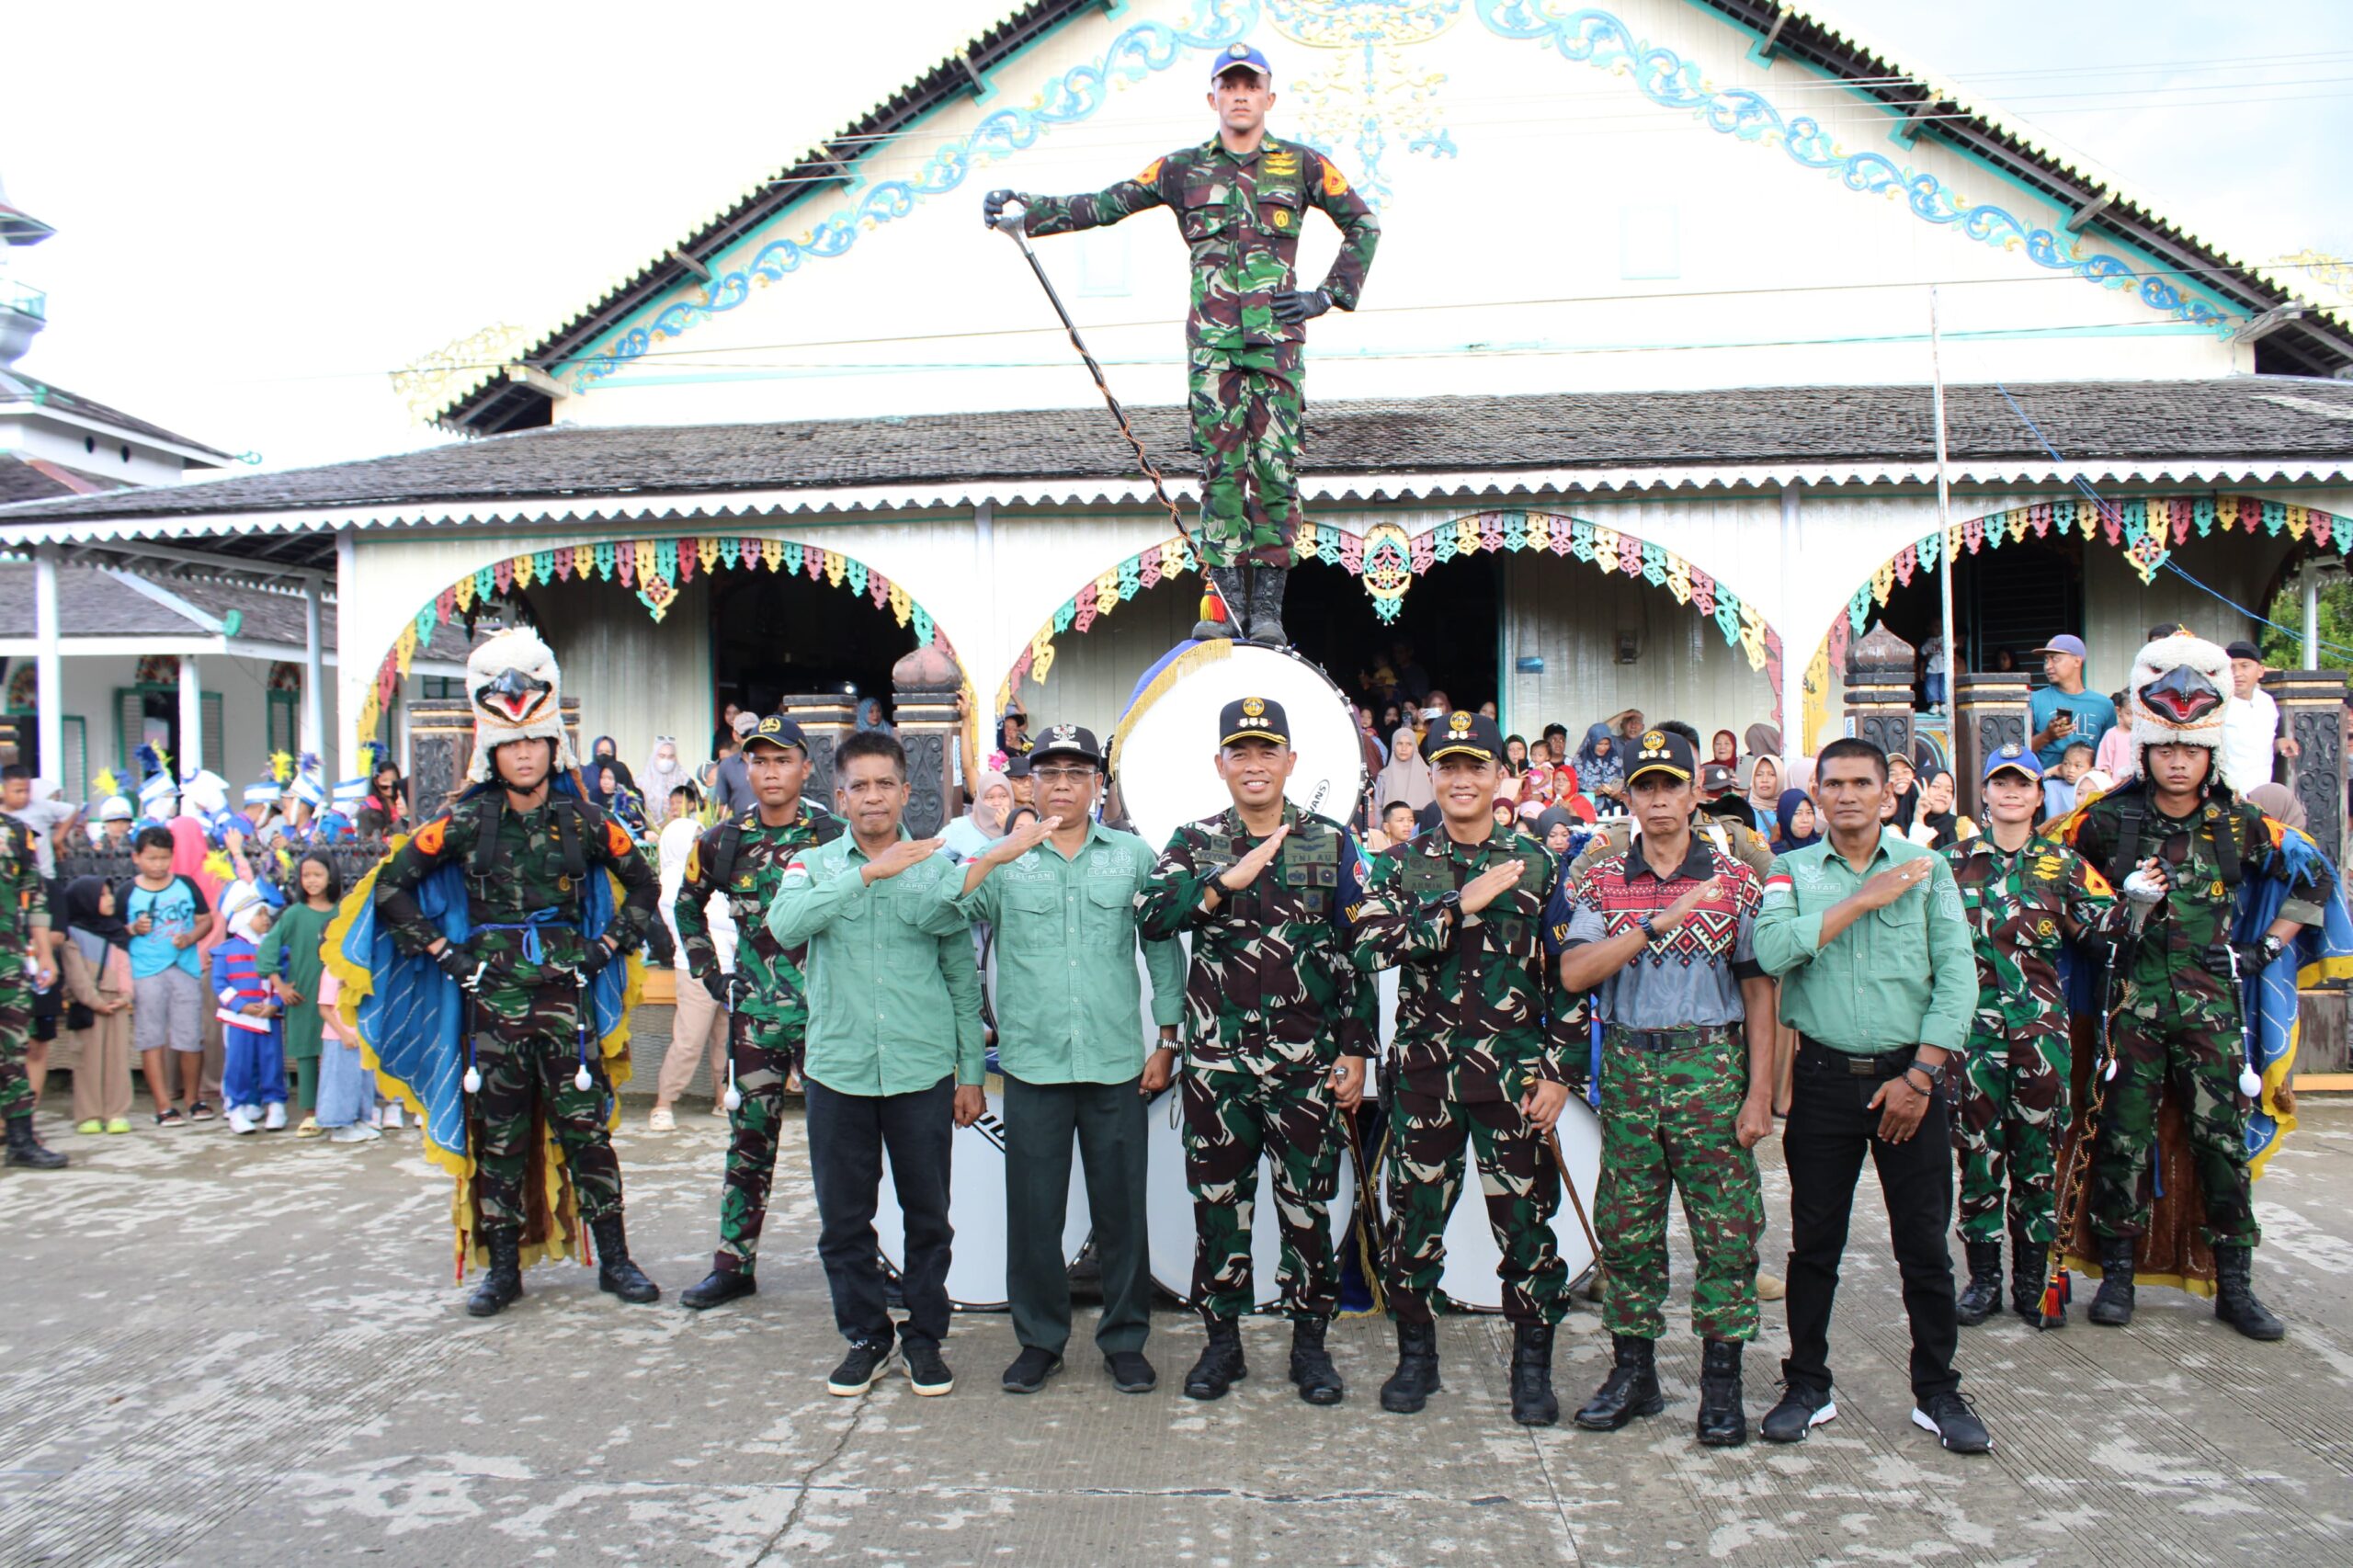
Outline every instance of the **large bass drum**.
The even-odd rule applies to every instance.
[[[1186,1176],[1178,1089],[1173,1086],[1150,1102],[1147,1138],[1147,1252],[1151,1277],[1158,1287],[1181,1302],[1191,1303],[1197,1233],[1192,1201]],[[1252,1278],[1256,1307],[1265,1311],[1279,1302],[1280,1236],[1271,1161],[1262,1154],[1252,1216]],[[1325,1208],[1336,1262],[1352,1240],[1358,1187],[1354,1162],[1347,1148],[1340,1152],[1337,1187]]]
[[[1438,1289],[1456,1309],[1482,1312],[1502,1312],[1501,1253],[1490,1225],[1473,1153],[1466,1147],[1464,1182],[1444,1233],[1444,1256]],[[1557,1123],[1557,1135],[1574,1191],[1563,1189],[1552,1223],[1556,1250],[1567,1267],[1567,1279],[1574,1284],[1590,1274],[1597,1260],[1586,1229],[1593,1217],[1601,1161],[1601,1131],[1598,1117],[1584,1099],[1572,1096]],[[1391,1201],[1385,1178],[1378,1193],[1386,1231]]]
[[[972,1124],[952,1133],[949,1217],[954,1234],[945,1289],[952,1305],[961,1311],[1003,1311],[1009,1307],[1006,1166],[1001,1081],[992,1074],[985,1112]],[[904,1225],[886,1151],[873,1225],[881,1256],[894,1274],[903,1268],[905,1256]],[[1091,1221],[1081,1167],[1074,1157],[1062,1246],[1066,1264],[1076,1260],[1090,1233]]]
[[[1183,645],[1149,671],[1139,683],[1110,743],[1110,767],[1129,821],[1156,852],[1178,826],[1224,810],[1230,799],[1215,767],[1221,710],[1229,701],[1253,695],[1282,703],[1300,760],[1285,789],[1291,803],[1346,824],[1367,784],[1360,742],[1347,698],[1321,669],[1290,650],[1216,640]]]

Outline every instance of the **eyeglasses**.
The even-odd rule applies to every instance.
[[[1063,785],[1091,780],[1095,776],[1095,770],[1089,767],[1032,768],[1030,775],[1033,780],[1049,785]]]

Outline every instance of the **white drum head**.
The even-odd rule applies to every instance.
[[[1502,1312],[1501,1253],[1490,1226],[1473,1155],[1466,1147],[1463,1187],[1444,1232],[1445,1256],[1438,1287],[1456,1309],[1489,1312]],[[1600,1167],[1601,1134],[1597,1114],[1581,1098],[1572,1097],[1556,1125],[1563,1154],[1587,1221],[1592,1221]],[[1563,1189],[1552,1224],[1556,1250],[1566,1265],[1568,1280],[1574,1283],[1589,1273],[1597,1260],[1568,1190]],[[1384,1178],[1380,1197],[1385,1221],[1390,1199]]]
[[[987,1090],[987,1111],[970,1127],[956,1129],[952,1136],[949,1220],[954,1232],[946,1290],[953,1307],[970,1311],[1001,1311],[1008,1308],[1006,1159],[1001,1092]],[[882,1256],[894,1271],[903,1269],[905,1254],[904,1221],[895,1195],[890,1160],[885,1152],[873,1227]],[[1092,1230],[1082,1170],[1074,1151],[1062,1246],[1066,1264],[1076,1260]]]
[[[1282,703],[1300,760],[1286,788],[1286,797],[1297,806],[1345,823],[1353,812],[1366,782],[1359,740],[1346,698],[1321,670],[1288,650],[1213,639],[1195,644],[1171,656],[1140,686],[1110,742],[1110,761],[1124,807],[1138,834],[1157,852],[1177,827],[1226,809],[1231,800],[1215,769],[1220,713],[1226,703],[1246,696],[1259,696]]]
[[[1179,1105],[1179,1089],[1173,1086],[1154,1098],[1148,1108],[1147,1244],[1150,1274],[1157,1286],[1182,1302],[1192,1295],[1197,1233],[1191,1195],[1186,1180],[1180,1111],[1176,1112],[1179,1125],[1172,1126],[1172,1108]],[[1263,1311],[1279,1301],[1280,1234],[1270,1161],[1262,1155],[1252,1216],[1252,1279],[1256,1307]],[[1341,1152],[1336,1192],[1326,1207],[1336,1263],[1349,1242],[1357,1192],[1355,1164],[1345,1146]]]

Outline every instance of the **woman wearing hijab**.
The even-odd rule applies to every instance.
[[[856,727],[857,732],[870,732],[895,736],[895,729],[884,717],[882,705],[880,699],[870,697],[862,699],[858,703]]]
[[[1908,755],[1892,754],[1887,757],[1888,781],[1893,810],[1883,818],[1899,833],[1909,836],[1918,811],[1919,796],[1917,767]]]
[[[1714,764],[1735,768],[1740,765],[1738,738],[1730,730],[1721,729],[1713,733],[1710,761]]]
[[[614,760],[608,758],[593,762],[589,794],[593,803],[620,822],[633,838],[643,838],[648,829],[642,802],[631,787],[624,766]]]
[[[1532,830],[1560,864],[1566,866],[1572,858],[1571,846],[1579,831],[1578,820],[1564,807],[1553,806],[1543,809],[1536,817]]]
[[[961,861],[973,860],[1006,834],[1006,822],[1014,803],[1011,781],[1003,773],[983,770],[974,781],[972,804],[967,812],[951,823],[941,835],[945,847]]]
[[[1771,847],[1776,854],[1787,854],[1818,842],[1821,837],[1816,809],[1808,792],[1801,788],[1783,790],[1778,801],[1775,816],[1777,830]]]
[[[1590,725],[1585,742],[1576,754],[1576,767],[1580,783],[1599,815],[1621,815],[1624,811],[1624,764],[1618,753],[1617,738],[1608,722]]]
[[[1777,726],[1764,722],[1749,725],[1743,734],[1743,749],[1747,755],[1779,756],[1783,748],[1780,729]]]
[[[1739,776],[1743,792],[1750,806],[1756,825],[1761,830],[1773,820],[1783,787],[1779,759],[1772,754],[1757,754],[1748,757],[1739,767]]]
[[[2288,786],[2277,783],[2267,783],[2249,791],[2246,799],[2267,815],[2287,826],[2302,830],[2307,827],[2307,812],[2305,807]]]
[[[1907,835],[1911,841],[1929,849],[1941,849],[1976,834],[1976,825],[1955,812],[1957,785],[1952,772],[1940,767],[1930,767],[1922,778],[1918,791],[1918,811]]]
[[[593,740],[591,750],[591,762],[616,758],[618,755],[617,743],[611,735],[599,735]]]
[[[1401,724],[1392,738],[1391,762],[1376,776],[1375,808],[1384,812],[1392,803],[1404,801],[1418,813],[1435,801],[1434,784],[1428,765],[1421,757],[1419,739],[1412,726]]]
[[[133,1090],[131,1071],[131,1009],[132,979],[128,950],[130,933],[119,916],[113,889],[100,877],[83,875],[67,883],[63,892],[63,923],[68,938],[58,949],[65,994],[91,1015],[91,1024],[74,1032],[80,1051],[72,1075],[73,1111],[78,1134],[129,1133]],[[170,1102],[152,1066],[149,1084],[160,1108]]]
[[[645,764],[645,777],[639,783],[651,826],[660,827],[671,816],[671,793],[676,787],[692,784],[692,775],[679,756],[674,736],[657,736]]]

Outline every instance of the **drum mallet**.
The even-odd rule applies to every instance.
[[[995,226],[1014,240],[1045,293],[1101,393],[1121,435],[1127,439],[1159,503],[1167,513],[1178,536],[1184,539],[1197,563],[1202,561],[1200,549],[1184,522],[1180,511],[1166,492],[1163,476],[1132,427],[1131,422],[1109,387],[1102,368],[1085,344],[1078,328],[1037,257],[1026,233],[1026,210],[1008,210],[1000,216]],[[1205,597],[1216,599],[1222,619],[1230,626],[1240,627],[1240,617],[1223,600],[1203,567]]]
[[[1597,1237],[1567,1164],[1555,1130],[1548,1130],[1545,1138],[1594,1260],[1597,1266],[1601,1256]]]

